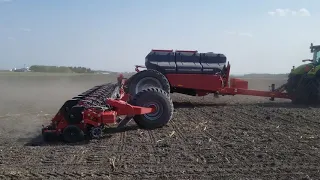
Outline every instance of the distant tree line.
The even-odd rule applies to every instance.
[[[37,65],[33,65],[29,67],[29,70],[33,72],[41,72],[58,73],[94,73],[94,71],[89,68],[81,67],[76,67],[58,66],[51,66]]]

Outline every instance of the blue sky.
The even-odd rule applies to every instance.
[[[0,0],[0,69],[7,69],[33,64],[52,65],[85,66],[90,68],[117,71],[134,71],[134,64],[144,64],[144,58],[151,49],[176,49],[197,50],[201,52],[209,52],[224,53],[231,64],[231,73],[235,74],[248,73],[284,73],[289,71],[293,65],[303,64],[300,60],[311,57],[309,49],[310,43],[320,43],[320,26],[316,23],[319,19],[320,13],[320,1],[312,0],[219,0],[200,0],[196,1],[186,0],[164,0],[158,1],[150,0],[22,0]]]

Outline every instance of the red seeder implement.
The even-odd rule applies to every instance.
[[[105,127],[117,125],[117,129],[123,127],[133,118],[141,128],[147,128],[151,129],[163,126],[170,120],[173,112],[173,107],[172,102],[167,93],[160,89],[156,88],[150,88],[140,92],[133,97],[131,97],[130,104],[128,102],[129,96],[123,92],[123,87],[125,80],[121,74],[118,79],[118,84],[105,84],[93,87],[93,88],[65,102],[59,111],[52,120],[50,125],[42,129],[42,133],[45,140],[52,140],[62,136],[63,140],[67,142],[75,142],[84,140],[85,136],[88,135],[94,138],[98,138],[102,136],[102,132]],[[108,95],[113,91],[111,97],[108,97]],[[118,116],[125,116],[127,116],[122,119]]]
[[[54,118],[49,126],[42,128],[43,137],[48,140],[53,136],[61,136],[66,142],[74,142],[83,140],[86,134],[93,138],[98,138],[102,136],[102,131],[105,127],[116,126],[119,128],[124,127],[132,118],[140,128],[154,129],[163,126],[169,122],[172,117],[173,111],[173,104],[169,94],[172,93],[180,93],[195,96],[203,96],[212,93],[217,97],[220,95],[235,95],[239,94],[244,95],[268,97],[272,100],[275,98],[291,98],[285,91],[285,84],[276,89],[274,84],[271,85],[271,91],[248,90],[248,81],[235,78],[229,78],[230,68],[230,64],[226,62],[226,58],[223,54],[205,53],[199,53],[194,51],[153,50],[146,56],[145,66],[136,66],[137,73],[127,79],[120,75],[117,84],[106,84],[95,87],[77,96],[70,100],[66,101]],[[147,69],[142,71],[138,69],[142,67]],[[119,116],[126,116],[123,119]]]

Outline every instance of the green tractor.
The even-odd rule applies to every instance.
[[[313,59],[306,59],[301,62],[309,62],[311,63],[304,64],[292,69],[289,75],[288,81],[285,87],[285,89],[292,98],[293,103],[298,104],[317,104],[320,100],[320,45],[315,46],[311,43],[310,49],[313,54]]]

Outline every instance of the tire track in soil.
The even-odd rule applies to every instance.
[[[84,157],[83,156],[83,151],[81,147],[77,147],[73,148],[67,147],[55,148],[51,147],[46,149],[45,150],[40,158],[40,163],[42,166],[46,166],[63,165],[80,164]]]
[[[125,151],[123,150],[125,150],[126,142],[126,134],[127,132],[125,131],[123,132],[121,132],[120,135],[120,141],[119,139],[120,144],[118,146],[118,154],[117,159],[120,161],[122,161],[122,156]]]
[[[126,169],[134,169],[138,168],[141,171],[145,169],[151,170],[156,168],[152,166],[157,163],[157,153],[155,147],[155,138],[153,134],[153,131],[150,131],[143,129],[132,130],[127,131],[126,147],[125,150],[127,152],[122,152],[122,159],[117,162],[116,163],[119,168],[118,168],[116,172],[121,173],[125,172],[127,173]]]
[[[211,139],[209,138],[211,137],[207,136],[201,132],[200,133],[200,137],[198,134],[197,127],[200,123],[199,116],[197,116],[198,120],[194,120],[190,114],[191,113],[192,114],[194,110],[192,109],[188,109],[188,110],[181,108],[183,109],[177,109],[177,114],[175,115],[180,117],[178,121],[181,128],[182,126],[183,131],[179,131],[180,136],[184,136],[184,145],[188,147],[189,149],[189,153],[194,155],[193,156],[195,160],[196,158],[195,162],[199,162],[206,164],[208,163],[208,159],[205,158],[203,153],[202,152],[200,148],[200,151],[197,147],[205,145],[203,144],[199,145],[199,141],[201,141],[205,138],[207,140]],[[211,141],[211,146],[213,143],[213,148],[212,146],[208,148],[202,148],[210,151],[217,152],[221,152],[222,148],[219,143],[217,143],[213,141],[212,143]],[[223,162],[225,159],[217,157],[215,153],[213,156],[215,162]],[[195,127],[185,131],[184,127],[193,127]],[[188,125],[184,126],[183,121],[188,121]],[[191,135],[191,137],[190,138],[186,138],[184,134]],[[173,129],[178,129],[176,124]],[[201,118],[205,119],[205,117],[201,116]],[[194,113],[198,114],[200,113],[196,112]]]
[[[94,149],[87,154],[88,151],[89,150],[81,146],[78,147],[60,147],[58,148],[54,147],[46,148],[41,152],[41,156],[35,157],[36,160],[39,160],[42,167],[49,167],[58,165],[60,166],[79,165],[86,164],[90,164],[96,160],[90,156],[91,153],[97,153]]]
[[[91,165],[89,166],[96,165],[103,165],[108,164],[106,163],[110,161],[109,160],[105,161],[107,159],[105,159],[108,151],[107,147],[94,145],[95,146],[90,147],[88,153],[89,151],[89,153],[85,155],[84,160],[84,164],[87,165]]]
[[[154,134],[153,132],[155,131],[147,130],[150,140],[152,148],[152,152],[151,152],[155,159],[155,163],[159,164],[158,163],[160,162],[159,157],[157,154],[157,150],[156,146],[157,142],[156,144],[156,137],[155,139]]]
[[[182,139],[174,129],[172,125],[172,122],[176,119],[172,119],[166,126],[151,131],[152,133],[154,144],[154,148],[156,161],[157,163],[155,169],[159,169],[159,167],[163,169],[170,168],[169,166],[174,165],[174,168],[179,168],[181,165],[186,164],[192,164],[189,160],[185,161],[181,161],[181,157],[187,157],[187,159],[190,159],[186,153],[185,152],[185,147]],[[151,166],[155,166],[155,164],[150,164]]]
[[[186,157],[184,158],[189,158],[185,160],[187,161],[185,162],[196,162],[196,164],[201,157],[194,153],[193,153],[187,140],[187,139],[182,131],[183,127],[183,125],[181,124],[177,125],[175,121],[175,119],[174,118],[171,122],[171,127],[172,127],[174,132],[177,132],[178,137],[182,140],[183,145],[182,148],[184,148],[185,152],[183,151],[182,150],[182,155]],[[182,116],[181,118],[181,115],[179,119],[185,120],[189,119],[187,118]],[[181,127],[181,129],[180,129],[179,127]]]

